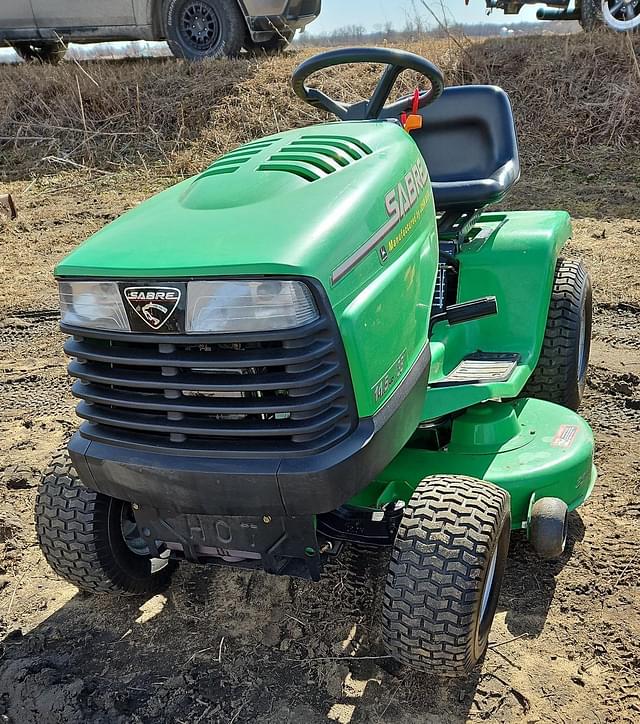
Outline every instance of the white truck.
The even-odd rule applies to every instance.
[[[322,0],[0,0],[0,43],[12,46],[23,59],[56,62],[63,56],[69,41],[78,43],[123,40],[166,40],[174,55],[192,60],[208,57],[234,56],[244,49],[282,50],[291,42],[296,31],[302,29],[320,14]]]
[[[616,31],[623,32],[632,30],[640,25],[640,0],[485,0],[486,5],[489,10],[497,9],[502,11],[506,14],[518,14],[524,5],[536,5],[541,4],[545,6],[538,9],[537,18],[541,20],[578,20],[586,32],[593,31],[606,25]]]

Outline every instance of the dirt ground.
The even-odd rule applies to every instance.
[[[81,172],[9,184],[19,208],[18,221],[0,221],[0,412],[0,721],[16,723],[217,722],[400,722],[624,722],[640,722],[640,553],[637,545],[640,520],[640,256],[636,198],[619,193],[602,213],[602,197],[595,192],[592,206],[580,191],[585,181],[564,169],[562,180],[535,173],[515,193],[511,206],[536,207],[554,200],[578,213],[570,253],[585,257],[593,275],[596,310],[591,366],[583,412],[595,430],[600,478],[591,500],[571,517],[568,551],[559,562],[539,562],[523,540],[515,535],[488,654],[482,667],[463,686],[412,673],[386,659],[380,643],[374,586],[357,584],[346,561],[338,561],[318,585],[184,563],[167,593],[147,600],[87,596],[56,577],[45,563],[36,544],[32,521],[35,493],[42,470],[76,425],[57,325],[57,303],[51,270],[55,262],[88,234],[170,181],[150,172],[89,175]],[[375,564],[365,556],[359,563],[375,573]]]

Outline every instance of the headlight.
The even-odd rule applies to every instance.
[[[192,281],[187,284],[187,302],[184,323],[187,334],[210,333],[259,332],[289,329],[307,324],[320,317],[310,289],[300,281],[256,280]],[[70,326],[117,331],[133,331],[128,316],[141,313],[126,309],[118,283],[104,281],[61,281],[59,285],[62,323]]]
[[[189,283],[186,319],[186,332],[191,333],[218,332],[226,333],[237,332],[257,332],[289,329],[307,324],[318,318],[319,314],[310,290],[305,284],[295,281],[281,281],[267,279],[255,281],[197,281]]]
[[[74,326],[108,330],[127,331],[131,329],[117,283],[113,282],[94,282],[84,281],[72,282],[62,281],[59,286],[62,323]]]

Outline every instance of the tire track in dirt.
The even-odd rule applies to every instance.
[[[595,431],[600,478],[591,502],[570,517],[569,550],[559,562],[540,562],[520,535],[513,536],[505,582],[486,660],[468,681],[457,685],[412,673],[384,657],[379,634],[379,593],[385,569],[378,557],[350,549],[332,563],[320,584],[270,578],[264,574],[182,565],[168,592],[149,601],[86,597],[53,575],[36,548],[32,524],[34,491],[40,472],[76,425],[57,323],[49,289],[31,289],[31,308],[3,309],[0,324],[0,449],[3,459],[0,481],[0,714],[19,724],[42,721],[87,724],[182,721],[187,722],[307,722],[461,722],[466,720],[572,722],[636,722],[640,716],[640,560],[637,556],[637,528],[640,515],[640,430],[638,426],[638,330],[640,308],[618,288],[613,268],[629,274],[631,246],[620,250],[620,256],[598,267],[592,229],[582,220],[585,231],[575,245],[592,253],[596,274],[595,354],[583,410]],[[70,194],[55,201],[71,208],[69,225],[76,237],[80,228],[72,216],[77,200]],[[27,238],[36,250],[46,230]],[[38,278],[50,280],[48,269],[37,269]]]

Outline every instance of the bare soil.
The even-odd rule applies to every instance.
[[[593,276],[596,310],[592,355],[583,413],[595,430],[599,481],[590,502],[571,516],[568,550],[558,562],[540,562],[519,535],[513,536],[507,573],[487,655],[481,667],[462,685],[410,672],[385,657],[380,643],[377,592],[383,570],[372,557],[352,551],[336,562],[318,585],[264,575],[182,564],[168,592],[149,599],[88,596],[56,577],[41,557],[33,529],[34,498],[43,469],[76,426],[57,324],[57,299],[51,271],[56,261],[83,239],[125,210],[176,179],[149,163],[124,172],[78,171],[30,180],[25,172],[2,188],[14,194],[20,215],[15,222],[0,219],[0,604],[0,720],[16,724],[55,723],[202,722],[342,722],[460,722],[479,720],[502,722],[640,722],[640,364],[640,233],[637,161],[610,147],[573,160],[527,155],[526,176],[509,200],[511,208],[565,207],[575,215],[575,234],[567,253],[585,258]]]

